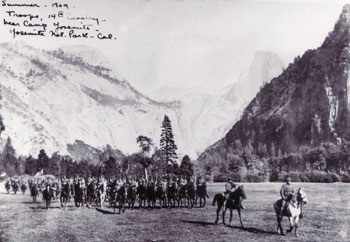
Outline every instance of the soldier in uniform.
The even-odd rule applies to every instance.
[[[280,194],[282,199],[282,203],[280,213],[281,218],[283,214],[283,211],[288,204],[289,202],[292,198],[294,193],[294,189],[292,185],[291,184],[291,178],[289,177],[286,178],[286,183],[282,185],[280,192]]]
[[[226,202],[229,197],[230,193],[235,191],[237,187],[237,185],[236,185],[231,177],[228,177],[227,180],[228,180],[225,184],[225,188],[226,192],[225,190],[224,195],[226,199]],[[245,207],[243,203],[243,200],[241,200],[240,208],[245,209]]]
[[[233,180],[233,179],[229,177],[228,176],[227,181],[225,184],[225,190],[224,195],[227,200],[229,198],[229,194],[235,190],[236,189],[236,185]]]

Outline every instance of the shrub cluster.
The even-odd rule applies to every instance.
[[[307,172],[303,172],[293,171],[287,172],[283,171],[278,174],[272,173],[270,177],[270,181],[275,182],[275,181],[284,182],[286,177],[289,176],[292,180],[294,182],[312,182],[323,183],[344,182],[350,182],[350,175],[346,174],[342,175],[336,174],[338,173],[327,172],[315,170],[316,171]]]

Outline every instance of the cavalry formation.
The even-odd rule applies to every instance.
[[[108,181],[102,177],[96,178],[90,177],[86,179],[78,178],[71,180],[64,178],[60,182],[57,180],[40,180],[31,179],[26,182],[14,180],[8,180],[4,186],[9,194],[11,186],[14,193],[16,194],[20,186],[24,195],[28,186],[34,203],[35,203],[37,198],[41,193],[43,199],[46,203],[46,208],[48,209],[52,200],[60,199],[61,207],[66,207],[67,202],[73,199],[76,207],[86,206],[90,208],[94,206],[102,208],[107,203],[108,208],[119,209],[119,213],[124,212],[126,208],[132,209],[137,205],[141,208],[153,208],[157,207],[164,208],[183,207],[192,208],[196,206],[203,207],[206,205],[206,200],[208,197],[205,180],[200,178],[195,182],[193,178],[185,179],[184,178],[170,179],[146,180],[145,178],[137,179],[111,179]]]
[[[89,177],[88,179],[75,178],[71,181],[64,177],[60,183],[57,181],[41,180],[41,182],[29,179],[28,184],[34,204],[41,193],[43,199],[46,203],[46,208],[49,208],[52,199],[59,199],[62,207],[66,207],[66,203],[73,198],[76,207],[84,206],[102,208],[106,202],[107,206],[115,211],[118,207],[119,213],[124,212],[126,208],[133,209],[137,203],[139,208],[168,208],[181,207],[192,208],[198,205],[204,207],[208,196],[206,184],[203,178],[200,178],[195,182],[193,178],[184,179],[182,178],[162,180],[162,179],[155,180],[139,179],[111,179],[108,181],[102,177],[96,178]],[[308,202],[305,191],[300,187],[295,193],[294,189],[290,183],[291,179],[287,178],[287,183],[282,186],[280,193],[282,197],[273,204],[277,219],[277,232],[284,235],[284,233],[281,223],[283,216],[288,217],[290,226],[287,232],[291,232],[295,228],[295,235],[298,236],[297,228],[299,219],[303,217],[302,208]],[[224,225],[227,208],[230,212],[230,225],[232,222],[232,210],[237,209],[242,229],[243,225],[241,215],[241,210],[244,209],[243,200],[247,198],[243,185],[238,187],[230,180],[225,184],[226,192],[216,194],[213,199],[213,206],[217,206],[215,224],[218,223],[220,213],[222,210],[222,220]],[[11,187],[15,195],[21,187],[22,193],[25,194],[27,187],[26,182],[20,182],[16,180],[8,180],[4,186],[9,194]]]

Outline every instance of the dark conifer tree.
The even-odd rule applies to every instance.
[[[9,137],[8,136],[5,146],[1,155],[1,162],[2,166],[8,175],[16,175],[15,166],[17,162],[16,154],[15,150],[12,145],[11,138]]]
[[[168,116],[166,114],[162,123],[161,129],[162,127],[161,134],[160,145],[160,149],[162,153],[162,157],[166,165],[167,164],[175,164],[178,157],[176,153],[177,147],[175,143],[174,136],[172,130],[171,122]]]
[[[50,168],[49,170],[50,164],[50,160],[46,153],[44,149],[41,149],[38,156],[37,162],[39,167],[38,168],[40,169],[44,169],[44,173],[47,174],[49,174]]]

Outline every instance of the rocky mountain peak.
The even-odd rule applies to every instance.
[[[256,151],[264,145],[271,156],[276,155],[276,151],[286,154],[299,151],[300,147],[315,147],[327,142],[338,145],[350,141],[350,29],[350,5],[345,5],[339,19],[321,47],[306,51],[301,57],[297,57],[279,77],[274,78],[261,89],[256,96],[245,109],[241,118],[232,128],[223,139],[210,147],[199,157],[199,161],[205,162],[213,157],[217,160],[224,162],[231,156],[236,154],[232,148],[236,142],[246,147],[251,145]]]
[[[347,23],[349,26],[350,20],[350,4],[345,4],[347,5],[344,5],[342,12],[340,16],[340,21],[344,22],[342,23]]]

